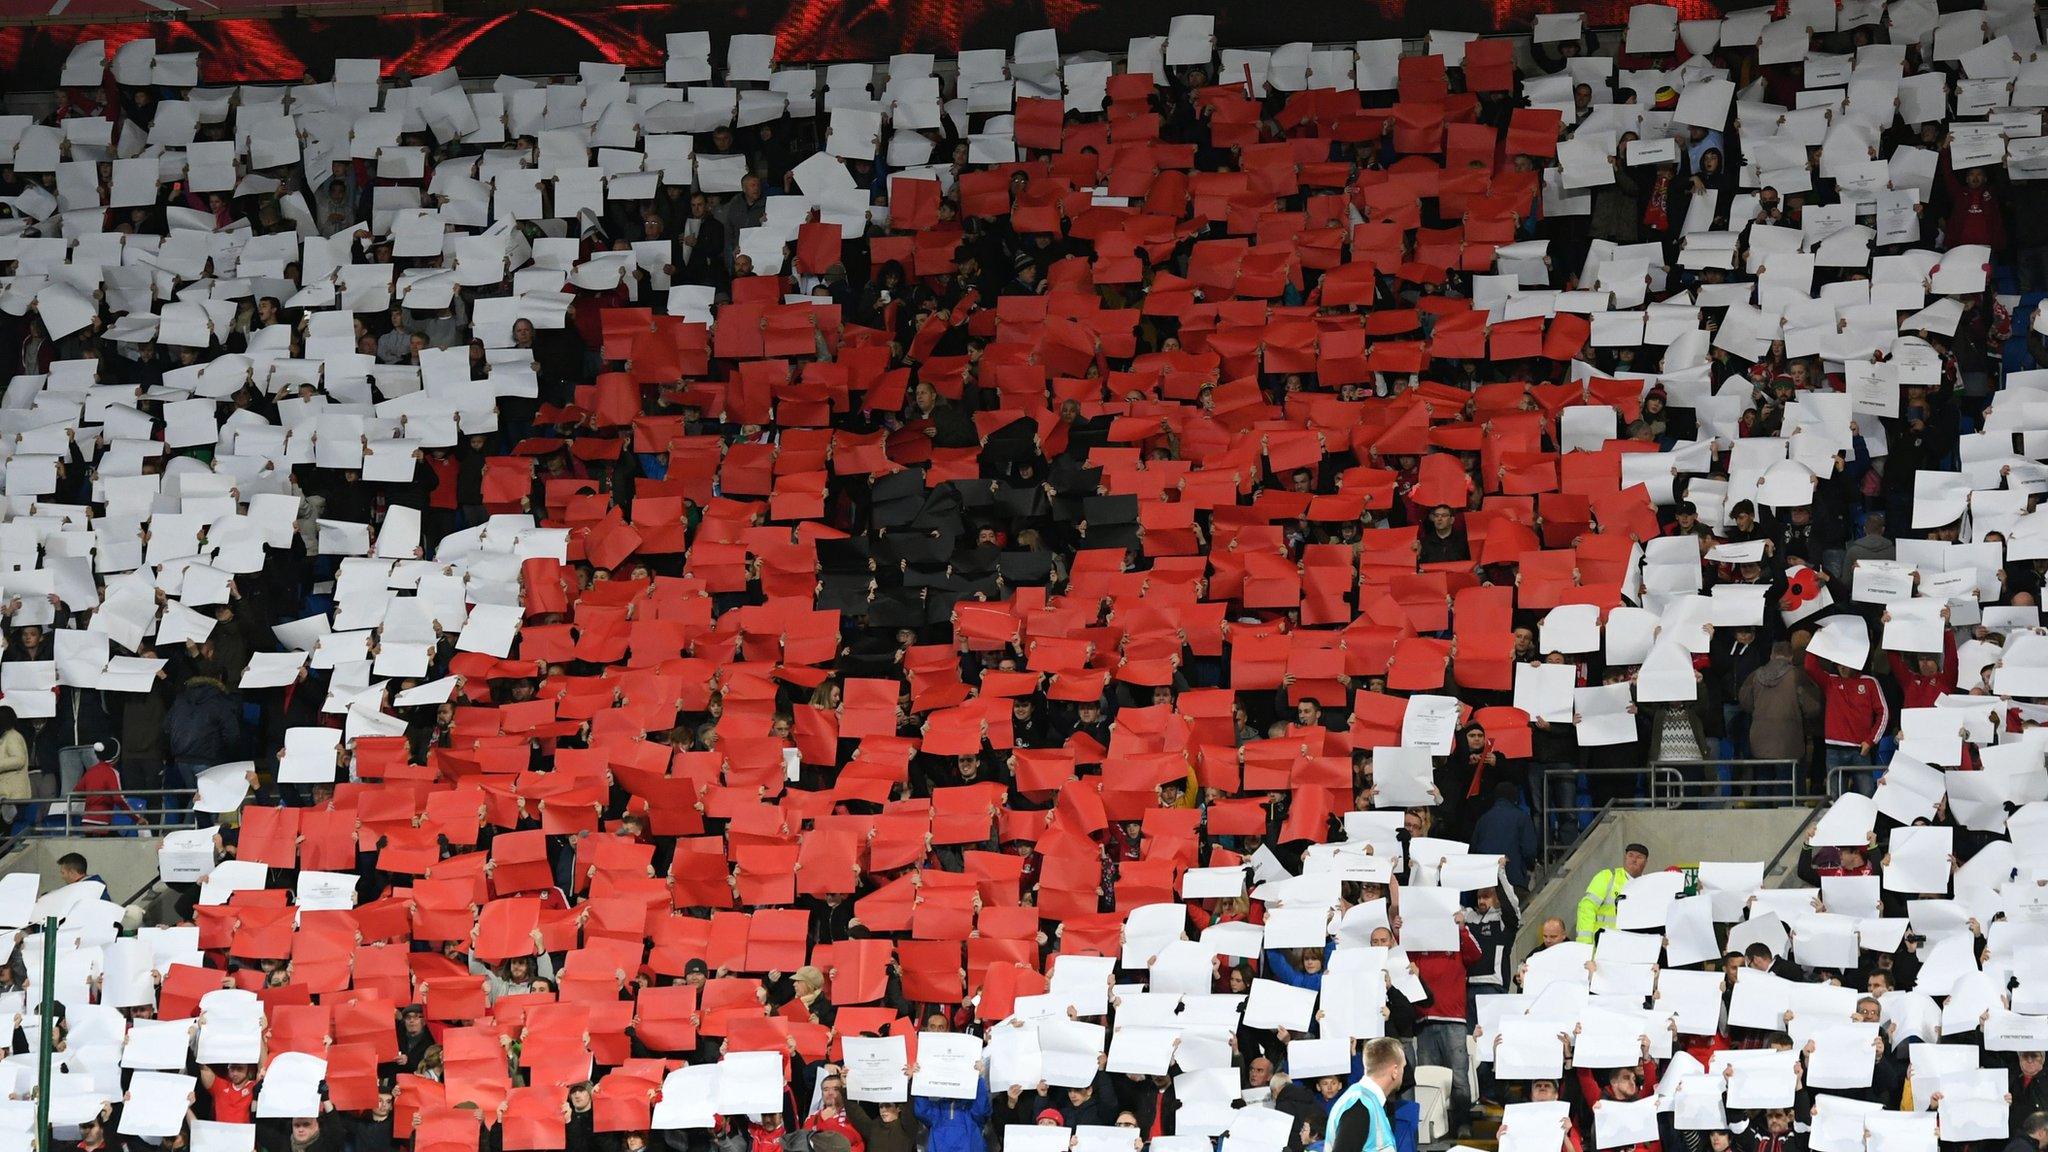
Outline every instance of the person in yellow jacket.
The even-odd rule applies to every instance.
[[[1626,846],[1622,866],[1602,870],[1594,876],[1577,907],[1577,941],[1592,945],[1600,932],[1614,927],[1618,902],[1629,881],[1642,875],[1649,858],[1648,848],[1640,843],[1631,843]]]

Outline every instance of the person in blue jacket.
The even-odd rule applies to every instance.
[[[981,1075],[973,1101],[917,1096],[912,1097],[914,1113],[927,1129],[926,1152],[987,1152],[987,1143],[984,1128],[991,1114],[991,1105],[984,1062],[977,1062],[976,1069]]]

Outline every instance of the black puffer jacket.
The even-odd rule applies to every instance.
[[[164,722],[165,750],[174,761],[218,763],[228,760],[239,735],[240,707],[218,681],[204,677],[189,678],[171,705]]]

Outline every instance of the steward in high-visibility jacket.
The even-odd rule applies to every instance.
[[[1615,926],[1618,903],[1629,881],[1641,875],[1647,865],[1648,853],[1646,846],[1631,843],[1626,847],[1622,866],[1605,869],[1595,874],[1578,904],[1577,915],[1577,938],[1580,943],[1594,944],[1599,933]]]

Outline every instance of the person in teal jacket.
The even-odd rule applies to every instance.
[[[987,1143],[984,1128],[991,1114],[991,1106],[986,1074],[978,1083],[976,1097],[971,1101],[913,1096],[914,1113],[927,1129],[926,1152],[987,1152]]]
[[[1379,1038],[1366,1042],[1364,1054],[1365,1076],[1343,1093],[1331,1108],[1325,1130],[1327,1152],[1389,1152],[1397,1146],[1387,1104],[1390,1094],[1399,1088],[1405,1074],[1406,1056],[1398,1040]]]

